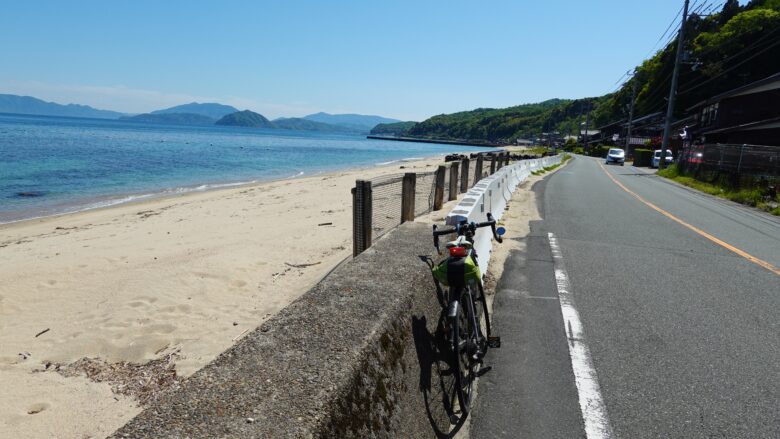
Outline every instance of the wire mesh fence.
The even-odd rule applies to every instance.
[[[395,174],[368,180],[358,180],[353,191],[353,254],[357,255],[369,247],[376,240],[405,221],[412,220],[416,217],[441,208],[444,202],[456,199],[458,194],[467,190],[483,178],[498,170],[498,166],[492,165],[496,159],[489,155],[478,160],[483,164],[481,172],[477,171],[476,159],[473,163],[468,160],[454,161],[440,167],[434,172]],[[506,165],[509,158],[508,154],[502,154],[501,158]],[[468,172],[465,184],[460,181],[464,172]],[[467,165],[471,167],[468,171],[463,171]]]
[[[775,179],[780,177],[780,146],[725,144],[707,144],[691,146],[683,149],[678,165],[686,172],[712,172]]]
[[[414,212],[416,216],[424,215],[433,211],[435,190],[435,172],[429,172],[427,173],[417,173],[416,176],[415,201],[415,207]]]
[[[372,234],[374,241],[385,233],[401,223],[402,195],[402,190],[403,174],[382,177],[371,180],[371,184],[373,193],[372,224]]]

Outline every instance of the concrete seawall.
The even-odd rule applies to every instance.
[[[429,225],[407,223],[389,233],[361,255],[341,266],[300,298],[188,379],[179,390],[164,397],[113,434],[114,438],[173,438],[240,437],[245,438],[296,437],[309,438],[330,437],[349,438],[434,437],[434,426],[448,427],[445,410],[439,408],[442,398],[437,387],[435,342],[432,335],[439,321],[441,311],[429,269],[419,257],[433,252]]]

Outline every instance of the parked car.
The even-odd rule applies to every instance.
[[[651,168],[658,168],[659,166],[661,154],[661,149],[654,151],[653,157],[651,161]],[[673,158],[672,151],[667,149],[665,157],[665,164],[667,165],[673,162]]]
[[[614,163],[618,163],[623,167],[625,160],[625,154],[624,150],[617,148],[613,148],[608,151],[606,158],[606,164]]]
[[[687,151],[687,160],[686,160],[689,165],[700,165],[704,162],[704,158],[703,147],[699,146],[695,146]],[[682,157],[679,159],[682,160]]]

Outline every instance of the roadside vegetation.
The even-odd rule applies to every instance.
[[[673,164],[665,169],[658,171],[658,175],[703,192],[736,202],[761,209],[775,215],[780,216],[780,195],[771,195],[768,185],[759,185],[754,182],[747,185],[743,184],[739,187],[735,187],[725,178],[716,178],[709,182],[698,179],[691,175],[687,175],[680,172],[676,164]]]
[[[554,170],[561,166],[567,161],[572,158],[569,154],[564,154],[561,163],[555,164],[541,169],[536,171],[533,171],[532,174],[533,176],[541,175]]]

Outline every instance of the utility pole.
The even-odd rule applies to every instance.
[[[635,76],[632,80],[632,95],[630,107],[627,134],[625,145],[625,157],[627,160],[629,153],[630,145],[630,141],[632,133],[632,123],[633,119],[637,85]]]
[[[589,130],[589,125],[591,108],[589,103],[586,119],[585,132],[584,136],[585,150],[586,155],[589,155],[589,146],[588,142]]]
[[[681,61],[684,43],[684,32],[688,14],[689,0],[685,0],[682,19],[678,35],[677,49],[672,77],[671,89],[670,91],[667,110],[658,169],[662,170],[665,166],[666,151],[669,146],[671,131],[671,126],[676,95],[677,91],[679,68]]]

